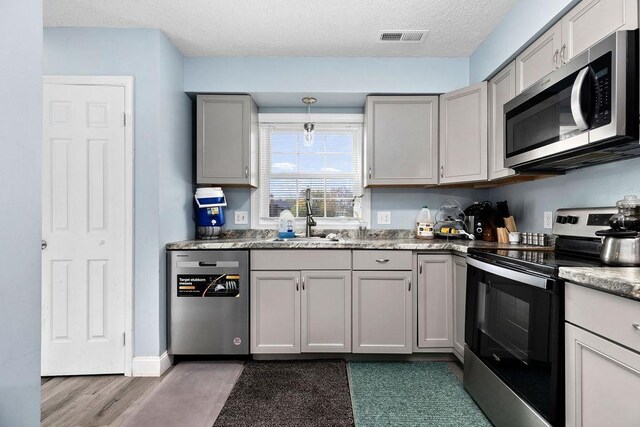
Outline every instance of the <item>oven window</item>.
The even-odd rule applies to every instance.
[[[513,110],[506,114],[506,156],[510,157],[531,150],[545,146],[581,133],[571,113],[571,91],[577,72],[562,80]]]
[[[551,417],[552,393],[552,366],[558,363],[552,350],[552,333],[550,328],[552,323],[552,296],[550,292],[488,273],[482,273],[476,278],[477,290],[475,313],[475,327],[477,332],[471,345],[472,351],[514,390],[545,416]]]

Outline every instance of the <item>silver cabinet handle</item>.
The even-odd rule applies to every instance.
[[[249,169],[247,165],[245,168],[245,178],[248,178],[249,173]]]
[[[305,288],[305,277],[303,277],[302,280],[302,289],[304,292]]]
[[[560,67],[559,60],[558,62],[559,51],[557,48],[554,52],[553,57],[553,64],[556,69]]]
[[[372,169],[373,168],[369,167],[368,176],[369,179],[372,179]]]
[[[381,259],[376,259],[376,262],[381,263],[385,263],[389,262],[389,259],[385,259],[379,258]]]
[[[43,250],[47,248],[48,244],[46,241],[47,240],[42,240],[41,243],[41,249]]]
[[[633,328],[635,328],[635,329],[640,331],[640,324],[636,323],[632,324]]]
[[[442,179],[444,176],[444,166],[441,166],[440,171],[440,175]]]
[[[421,276],[422,272],[422,262],[420,262],[419,265],[419,273]]]
[[[299,278],[296,278],[296,291],[299,291]]]
[[[410,293],[411,289],[411,280],[409,277],[408,282],[408,290]]]
[[[565,58],[566,47],[566,43],[562,45],[559,56],[562,63],[562,64],[566,64],[568,62]]]

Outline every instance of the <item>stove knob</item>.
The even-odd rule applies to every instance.
[[[565,223],[567,222],[567,216],[557,215],[556,219],[556,223],[566,224]]]
[[[568,216],[567,218],[569,223],[572,224],[577,224],[579,219],[577,216]]]

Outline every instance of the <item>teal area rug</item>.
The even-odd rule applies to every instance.
[[[350,383],[356,426],[488,426],[492,426],[445,363],[437,362],[350,362],[349,367]]]

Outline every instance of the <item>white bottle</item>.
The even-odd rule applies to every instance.
[[[435,236],[434,231],[434,223],[429,210],[427,206],[424,206],[420,211],[416,219],[416,237],[420,239],[425,239],[427,240],[434,239]]]
[[[278,229],[278,238],[295,238],[295,229],[294,231],[295,223],[295,218],[289,210],[284,210],[279,214]]]

